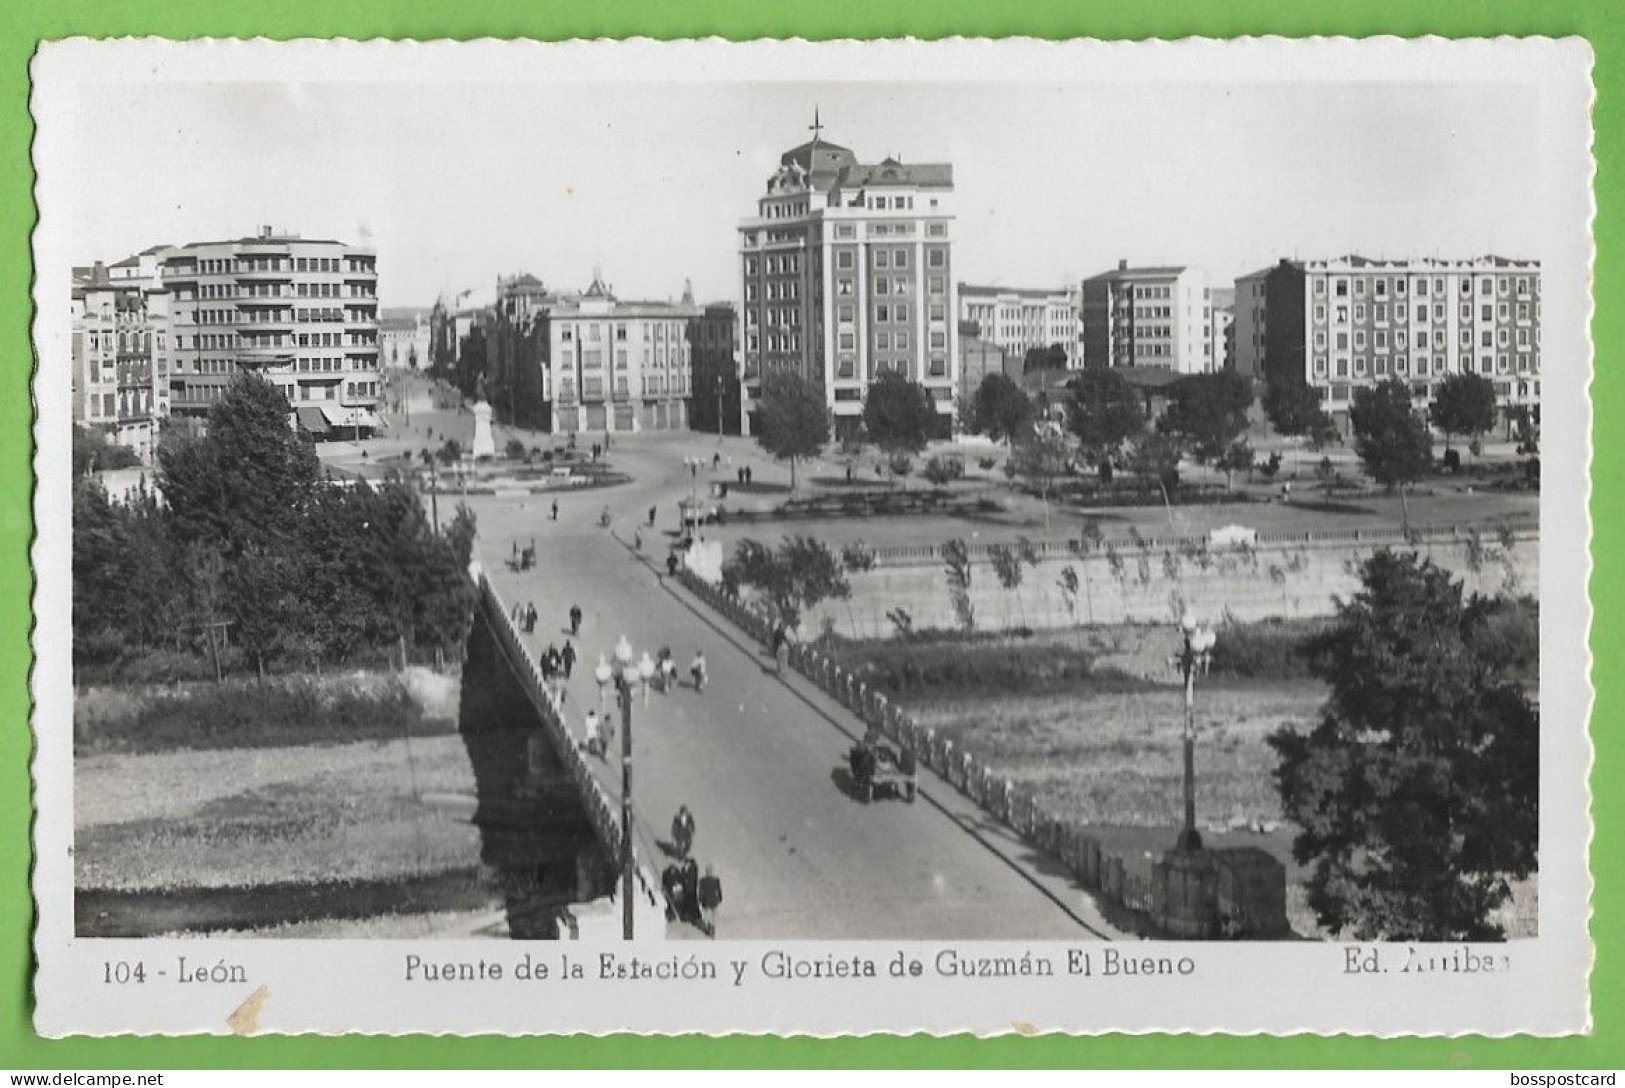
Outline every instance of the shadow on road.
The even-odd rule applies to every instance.
[[[868,799],[847,765],[843,763],[833,768],[830,773],[831,780],[840,791],[844,795],[850,800],[861,803],[868,803]]]

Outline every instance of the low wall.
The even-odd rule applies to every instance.
[[[1248,870],[1247,887],[1213,903],[1214,910],[1200,932],[1182,931],[1171,925],[1168,897],[1157,890],[1167,887],[1170,859],[1164,858],[1146,875],[1125,856],[1103,847],[1084,825],[1042,805],[1030,787],[999,775],[977,753],[962,748],[933,728],[923,726],[885,694],[864,683],[813,646],[793,642],[788,658],[791,666],[892,741],[913,751],[918,759],[992,816],[1003,822],[1034,847],[1061,861],[1081,884],[1113,906],[1129,913],[1140,927],[1170,936],[1244,936],[1267,938],[1285,936],[1285,871],[1278,861],[1251,850],[1244,859],[1229,850],[1205,851],[1206,864],[1221,872]],[[685,569],[678,576],[691,592],[754,639],[767,644],[772,634],[772,622],[760,607]]]
[[[1037,565],[1023,565],[1020,587],[1008,591],[1000,584],[985,547],[972,547],[970,599],[978,629],[1071,627],[1080,624],[1158,623],[1174,621],[1187,606],[1206,619],[1248,622],[1271,618],[1312,618],[1332,615],[1337,598],[1347,599],[1360,589],[1359,566],[1382,546],[1416,551],[1462,580],[1468,592],[1492,596],[1538,593],[1539,530],[1525,529],[1505,533],[1441,530],[1406,538],[1397,533],[1297,537],[1238,548],[1209,546],[1202,537],[1110,542],[1087,552],[1054,546],[1037,550]],[[886,617],[892,609],[905,609],[916,628],[953,628],[960,625],[947,589],[943,562],[936,548],[880,549],[872,570],[849,573],[851,599],[825,602],[804,616],[801,633],[808,640],[827,628],[849,638],[890,637],[896,626]],[[1071,566],[1080,584],[1074,597],[1061,589],[1062,571]]]

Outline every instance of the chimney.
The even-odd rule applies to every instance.
[[[1118,263],[1118,271],[1128,271],[1128,261],[1125,259],[1120,259]]]
[[[261,239],[268,239],[272,237],[273,233],[273,229],[271,225],[267,224],[261,226]]]

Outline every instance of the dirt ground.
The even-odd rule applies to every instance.
[[[473,775],[460,737],[442,736],[320,747],[100,755],[81,758],[76,769],[75,834],[76,885],[79,889],[130,892],[145,890],[239,888],[271,884],[365,882],[411,879],[472,865],[479,857],[479,833],[466,817],[433,805],[425,797],[473,793]]]

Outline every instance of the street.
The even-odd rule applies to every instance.
[[[635,783],[640,849],[654,873],[666,863],[660,848],[679,804],[689,804],[697,825],[694,852],[701,866],[714,863],[725,892],[717,930],[722,938],[1085,938],[1118,935],[1060,870],[945,784],[922,771],[922,797],[913,805],[890,799],[866,805],[843,792],[837,777],[858,721],[797,676],[785,681],[773,674],[772,659],[664,579],[665,533],[676,525],[676,503],[689,492],[690,476],[680,457],[635,441],[616,445],[610,456],[634,483],[562,496],[558,523],[548,519],[549,496],[469,498],[480,525],[476,554],[507,603],[535,602],[540,618],[529,643],[535,655],[568,639],[568,608],[578,603],[585,615],[565,712],[574,730],[596,698],[593,667],[624,633],[639,656],[670,646],[682,676],[678,691],[638,698],[634,712]],[[536,538],[538,567],[522,574],[505,565],[515,543],[524,547]],[[687,671],[696,650],[705,653],[710,677],[704,694],[694,692]],[[619,796],[619,771],[613,751],[601,779]],[[638,524],[646,537],[641,555],[628,545]],[[609,533],[598,524],[606,505],[614,519]],[[646,526],[649,506],[657,506],[657,527]]]

